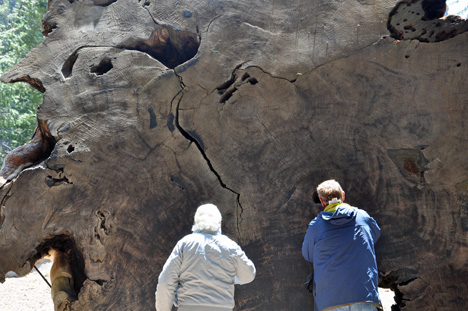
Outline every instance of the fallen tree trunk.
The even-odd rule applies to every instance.
[[[317,212],[311,197],[316,185],[324,179],[336,178],[346,190],[348,202],[367,210],[381,225],[383,235],[377,247],[381,286],[394,289],[400,310],[462,310],[468,308],[466,263],[468,219],[468,183],[466,159],[468,129],[465,78],[468,73],[468,24],[464,19],[439,19],[441,1],[350,1],[326,0],[278,2],[250,1],[56,1],[49,1],[49,10],[44,19],[45,41],[1,78],[3,82],[25,81],[44,93],[44,101],[38,109],[38,129],[34,147],[34,157],[13,152],[1,172],[0,279],[9,271],[27,275],[35,261],[53,249],[63,254],[72,273],[73,290],[67,292],[68,303],[61,307],[73,310],[154,310],[154,291],[161,268],[177,240],[189,233],[196,206],[211,201],[223,212],[223,232],[239,242],[259,269],[255,282],[236,289],[236,310],[313,310],[313,297],[301,286],[312,267],[302,259],[300,249],[307,225]]]

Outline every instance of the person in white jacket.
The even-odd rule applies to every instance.
[[[226,236],[221,234],[221,214],[216,206],[211,203],[199,206],[194,217],[193,233],[186,236],[179,241],[168,258],[159,277],[155,295],[156,299],[155,307],[157,311],[171,311],[173,305],[177,306],[179,311],[232,311],[234,307],[234,284],[245,284],[254,281],[256,269],[253,263],[245,254],[239,245]]]

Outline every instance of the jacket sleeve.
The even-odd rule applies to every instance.
[[[378,241],[381,235],[381,230],[377,223],[373,218],[369,216],[369,224],[372,234],[374,242],[374,245]]]
[[[181,262],[182,262],[181,253],[182,244],[180,241],[175,247],[166,262],[161,273],[159,275],[157,287],[155,295],[156,300],[155,305],[157,311],[171,311],[175,300],[175,291],[178,285],[180,272]]]
[[[302,254],[305,260],[309,262],[313,263],[313,257],[314,239],[312,227],[312,223],[310,223],[308,228],[302,245]]]
[[[235,284],[246,284],[252,282],[254,279],[256,274],[256,270],[255,266],[251,260],[247,257],[244,251],[243,252],[239,245],[236,251],[235,258],[237,269],[236,268]]]

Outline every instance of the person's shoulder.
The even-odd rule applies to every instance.
[[[355,207],[359,216],[365,219],[368,219],[373,220],[373,219],[367,211],[363,209]]]
[[[222,241],[228,244],[238,245],[237,244],[237,243],[226,235],[222,234],[217,234],[215,237],[217,240]]]
[[[362,216],[369,216],[369,215],[366,210],[365,210],[362,208],[355,206],[350,205],[349,208],[353,209],[359,214]]]
[[[322,219],[321,215],[322,217],[323,212],[320,212],[316,217],[309,222],[307,229],[307,233],[308,235],[313,234],[315,234],[315,232],[320,231],[326,226],[326,221]]]
[[[217,234],[215,238],[225,247],[231,249],[240,249],[240,247],[237,242],[236,242],[227,236],[223,234]]]
[[[182,240],[189,239],[197,236],[196,235],[195,233],[191,233],[186,235],[180,240]]]
[[[186,243],[196,241],[202,238],[200,234],[196,233],[191,233],[186,235],[181,239],[180,239],[178,243]]]
[[[321,217],[324,212],[323,211],[321,212],[314,218],[309,222],[309,226],[313,226],[317,224],[319,222],[321,221],[319,220],[323,220],[322,217]]]

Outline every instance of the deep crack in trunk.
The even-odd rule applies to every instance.
[[[242,216],[243,212],[243,208],[240,199],[240,194],[231,188],[226,185],[219,174],[215,169],[207,155],[204,150],[202,144],[180,125],[179,120],[179,116],[180,104],[183,97],[183,92],[185,88],[185,84],[184,84],[181,76],[174,71],[175,75],[178,77],[181,88],[181,91],[174,96],[173,101],[176,100],[177,96],[181,95],[177,102],[175,119],[175,123],[176,127],[182,135],[184,137],[192,143],[194,143],[197,148],[206,162],[210,170],[216,177],[222,188],[223,188],[235,194],[237,198],[237,202],[238,208],[236,211],[237,217],[236,227],[240,245],[241,233],[240,227],[243,220]]]

